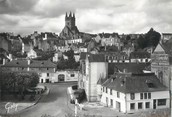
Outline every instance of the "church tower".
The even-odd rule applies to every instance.
[[[73,12],[73,16],[71,12],[70,12],[69,16],[66,12],[65,21],[65,26],[69,27],[71,29],[75,27],[75,14]]]

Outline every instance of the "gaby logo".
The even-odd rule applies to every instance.
[[[18,104],[12,103],[13,102],[8,102],[7,104],[6,102],[5,108],[7,111],[7,113],[9,113],[11,109],[15,109],[16,112],[17,110]]]

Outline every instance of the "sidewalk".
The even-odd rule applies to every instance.
[[[37,104],[43,95],[48,95],[49,93],[49,88],[47,88],[44,93],[36,95],[35,99],[36,97],[36,100],[32,102],[20,102],[14,103],[18,105],[17,107],[17,111],[14,110],[16,109],[10,109],[9,114],[11,114],[21,111],[30,107]],[[7,110],[5,109],[5,105],[9,102],[0,102],[0,115],[4,115],[7,114]]]

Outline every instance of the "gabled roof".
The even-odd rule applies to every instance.
[[[22,60],[24,59],[20,60],[13,60],[10,62],[6,63],[3,67],[24,67],[25,69],[25,67],[40,68],[55,68],[56,66],[57,65],[48,60],[46,61],[42,61],[30,60],[30,64],[28,64],[28,60],[24,60],[26,59]]]
[[[108,74],[113,74],[115,72],[123,72],[124,71],[130,73],[143,73],[143,70],[147,69],[150,65],[150,63],[108,63]]]
[[[132,93],[147,92],[164,91],[168,91],[169,89],[167,87],[160,83],[160,82],[156,75],[155,75],[151,73],[152,74],[115,74],[105,81],[102,85],[102,86],[107,87],[114,90],[124,93]]]

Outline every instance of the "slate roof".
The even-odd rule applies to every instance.
[[[139,58],[150,58],[151,54],[147,52],[131,52],[130,57],[130,59]]]
[[[57,65],[48,60],[46,61],[40,61],[32,60],[30,61],[30,65],[28,65],[28,61],[24,59],[25,60],[21,59],[23,60],[13,60],[10,62],[6,63],[3,67],[24,67],[25,69],[25,67],[40,68],[55,68],[56,66]]]
[[[102,38],[109,38],[110,36],[115,37],[119,37],[118,33],[99,33],[101,34],[97,34]]]
[[[121,71],[121,72],[125,70],[127,71],[125,72],[134,73],[143,73],[143,70],[147,69],[150,65],[150,63],[108,63],[108,74],[110,75],[111,73],[111,75],[115,72]]]
[[[88,58],[89,62],[106,62],[105,55],[103,54],[92,54],[85,52],[81,52],[80,56],[80,60],[85,60],[86,59],[86,55],[88,55]]]
[[[147,92],[164,91],[168,91],[168,88],[164,86],[164,85],[160,83],[159,79],[155,75],[151,73],[152,74],[115,74],[105,81],[102,85],[102,86],[107,87],[114,90],[124,93],[132,93]]]
[[[106,61],[105,56],[104,54],[90,54],[88,58],[89,60],[89,62],[105,62]]]

